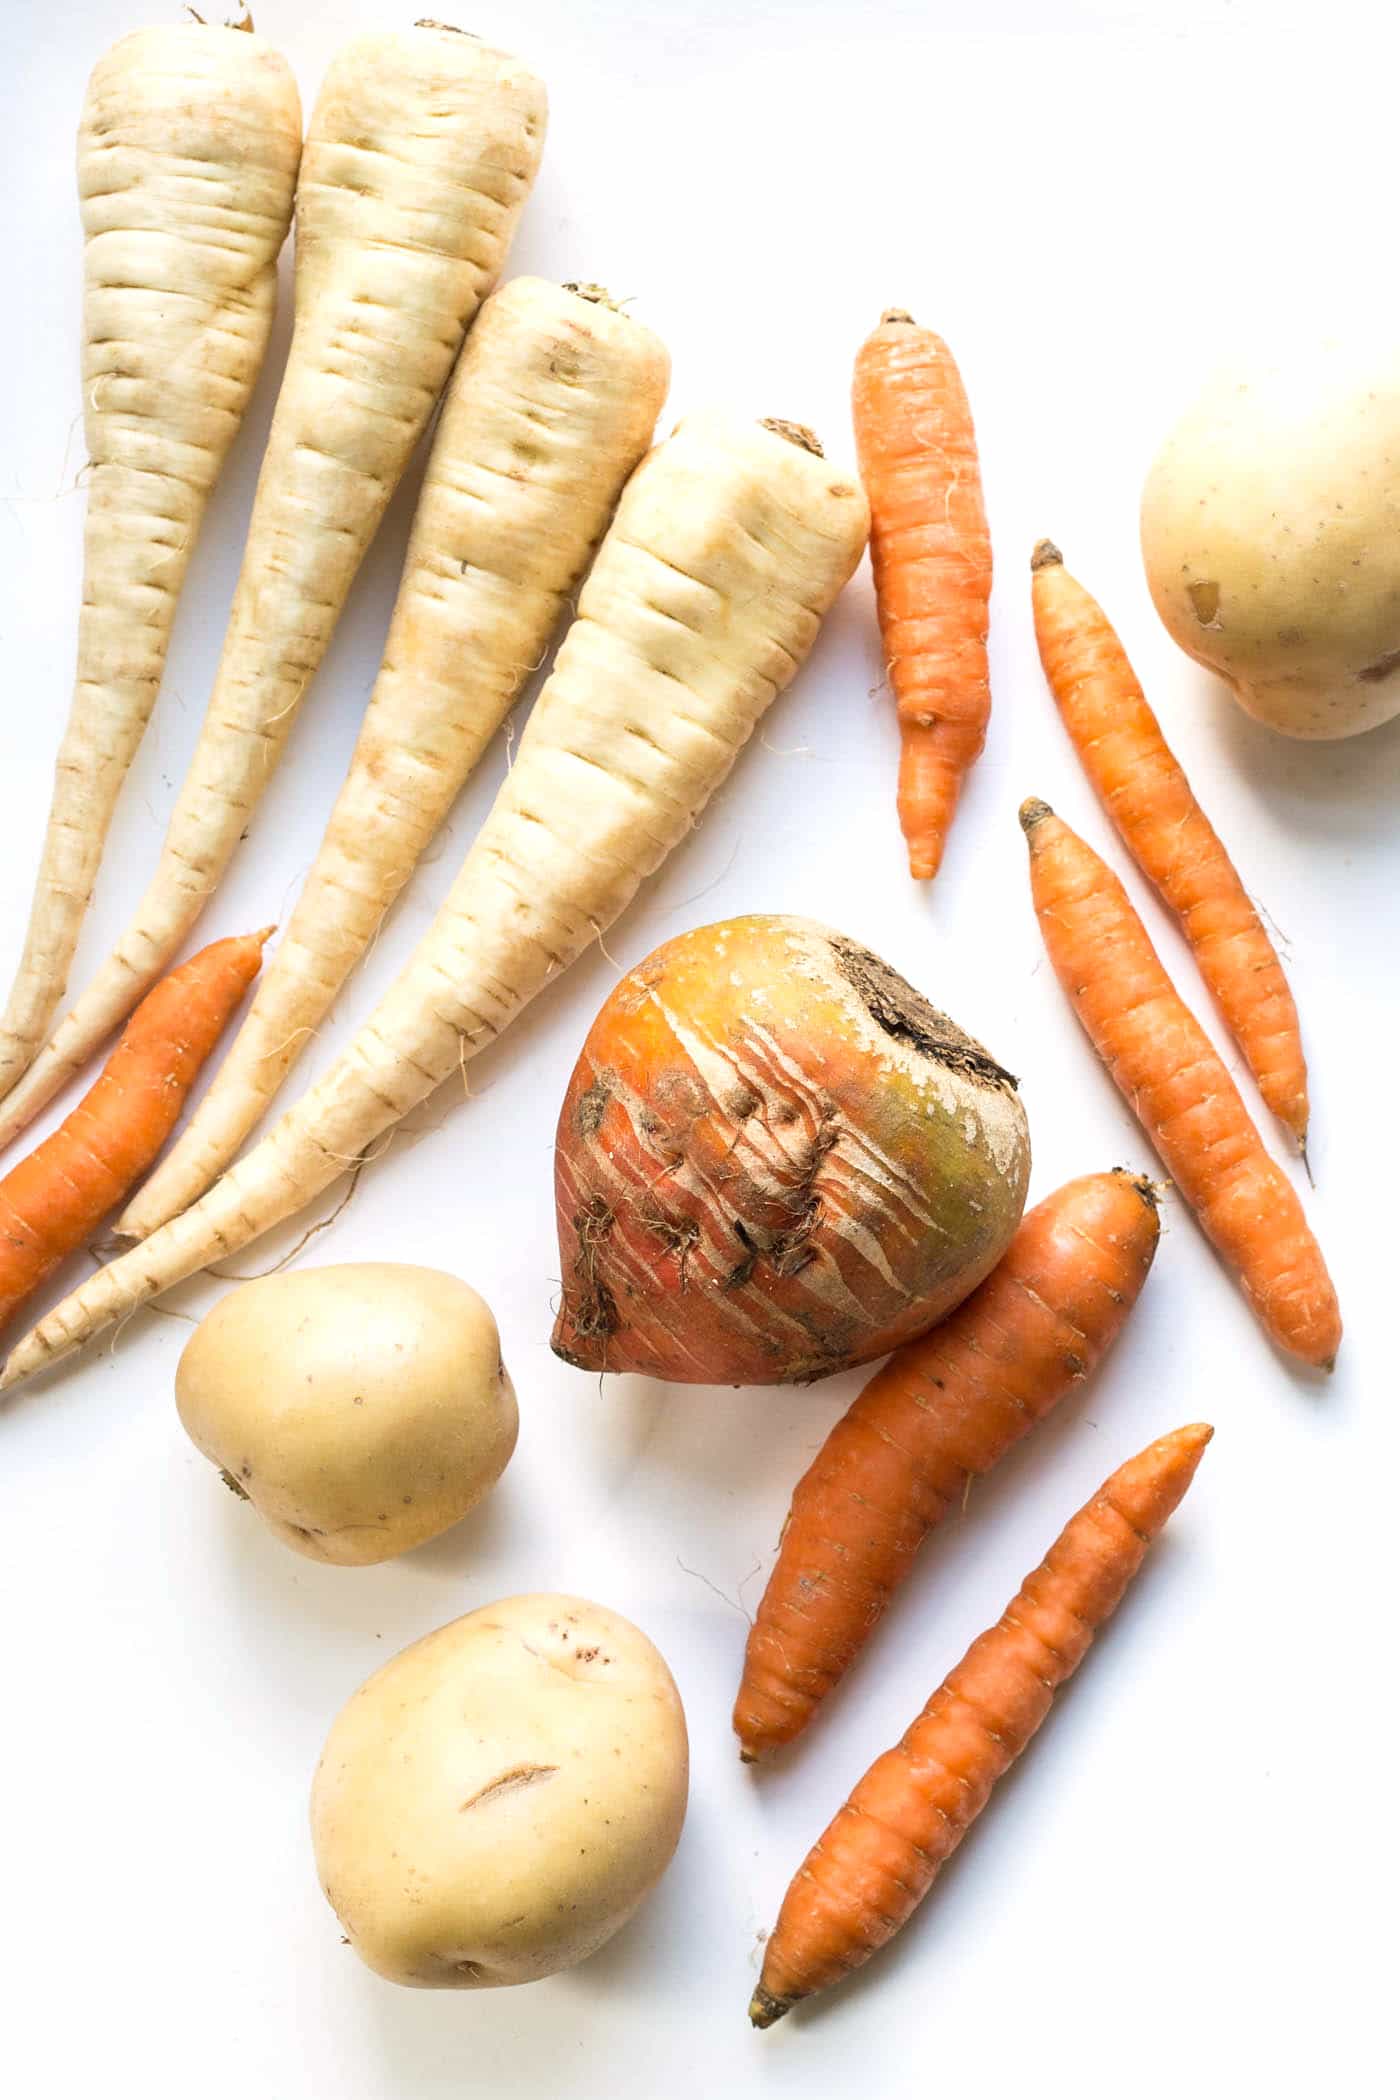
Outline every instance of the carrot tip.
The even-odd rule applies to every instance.
[[[1033,573],[1044,567],[1063,564],[1063,555],[1054,542],[1047,538],[1042,538],[1037,543],[1032,553],[1030,566]]]
[[[1053,811],[1049,805],[1039,798],[1031,797],[1023,802],[1018,813],[1021,826],[1028,837],[1037,826],[1046,818],[1053,815]]]
[[[764,2030],[774,2024],[791,2010],[793,2000],[774,1997],[761,1983],[754,1992],[749,2007],[749,2017],[754,2027]]]
[[[890,308],[883,311],[880,317],[880,326],[893,324],[914,325],[913,316],[906,309]]]

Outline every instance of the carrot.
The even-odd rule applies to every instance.
[[[544,88],[516,61],[463,33],[422,22],[407,30],[353,38],[329,68],[309,124],[296,195],[295,326],[258,484],[231,616],[203,725],[150,882],[126,930],[0,1112],[0,1145],[9,1142],[81,1066],[167,966],[213,895],[270,780],[365,554],[456,360],[466,329],[501,268],[538,165],[545,119]]]
[[[1074,1387],[1090,1374],[1125,1322],[1150,1269],[1160,1233],[1151,1185],[1119,1171],[1072,1180],[1025,1216],[1000,1263],[959,1309],[929,1333],[897,1350],[833,1429],[794,1492],[777,1559],[749,1636],[733,1724],[747,1763],[795,1739],[857,1656],[911,1567],[925,1536],[961,1501],[971,1480],[987,1472]]]
[[[1340,1310],[1325,1263],[1291,1183],[1267,1153],[1232,1078],[1196,1020],[1175,991],[1122,885],[1098,856],[1039,800],[1028,800],[1019,813],[1029,843],[1033,897],[1047,952],[1083,1027],[1216,1249],[1232,1270],[1266,1332],[1281,1347],[1315,1367],[1330,1369],[1341,1339]]]
[[[301,112],[287,62],[256,35],[192,22],[138,31],[121,39],[100,59],[88,83],[78,140],[77,175],[85,240],[82,363],[84,425],[89,467],[75,686],[62,742],[23,954],[0,1027],[0,1096],[22,1077],[42,1044],[63,993],[119,793],[146,727],[161,683],[176,606],[210,496],[239,429],[267,349],[276,296],[276,261],[287,232],[301,147]]]
[[[613,924],[649,874],[690,830],[771,702],[797,671],[864,547],[868,509],[857,484],[825,461],[812,434],[787,422],[761,425],[714,412],[687,417],[633,474],[580,595],[578,611],[533,709],[512,767],[433,924],[355,1038],[315,1085],[199,1201],[73,1293],[10,1353],[0,1390],[75,1348],[126,1312],[290,1217],[354,1164],[367,1147],[503,1032],[527,1002]]]
[[[959,371],[943,339],[900,310],[889,310],[857,354],[853,387],[853,416],[860,466],[871,505],[871,548],[879,621],[901,734],[898,812],[914,878],[931,878],[938,872],[964,776],[983,749],[990,704],[987,646],[992,560],[972,418]]]
[[[1070,1521],[994,1627],[980,1636],[930,1699],[897,1746],[876,1760],[808,1855],[787,1891],[749,2010],[754,2025],[768,2027],[803,1999],[828,1988],[865,1963],[904,1925],[987,1802],[996,1783],[1024,1749],[1049,1712],[1056,1690],[1075,1672],[1100,1628],[1115,1610],[1153,1540],[1185,1495],[1213,1430],[1199,1423],[1165,1435],[1117,1470]]]
[[[258,968],[270,927],[255,935],[223,939],[207,947],[160,983],[138,1007],[95,1084],[58,1128],[0,1181],[0,1324],[88,1236],[148,1168],[173,1127],[192,1083]]]
[[[486,301],[451,379],[430,454],[383,659],[351,764],[296,908],[235,1040],[183,1134],[117,1223],[117,1234],[140,1239],[197,1199],[230,1161],[328,1012],[462,786],[543,655],[627,478],[645,450],[666,392],[670,359],[655,334],[613,306],[598,286],[561,286],[522,276]]]
[[[1269,1106],[1306,1153],[1308,1118],[1307,1074],[1297,1013],[1279,957],[1220,839],[1197,802],[1186,775],[1170,749],[1112,624],[1096,601],[1065,568],[1058,547],[1042,539],[1032,555],[1032,601],[1041,660],[1053,695],[1090,780],[1138,865],[1182,923],[1198,965]]]

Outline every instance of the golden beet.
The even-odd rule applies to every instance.
[[[809,1381],[876,1357],[938,1321],[983,1279],[1005,1250],[1022,1212],[1031,1160],[1025,1119],[1012,1076],[882,961],[852,940],[806,920],[758,915],[706,926],[663,945],[624,978],[595,1019],[566,1093],[556,1141],[556,1195],[564,1293],[552,1345],[563,1358],[588,1370],[637,1371],[677,1382],[755,1384]]]

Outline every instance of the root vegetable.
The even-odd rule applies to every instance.
[[[1121,884],[1099,857],[1039,800],[1023,804],[1020,818],[1029,844],[1033,898],[1047,952],[1083,1028],[1272,1341],[1310,1365],[1330,1370],[1341,1340],[1340,1312],[1330,1277],[1295,1190],[1266,1150],[1230,1075],[1197,1021],[1176,992]]]
[[[1032,558],[1032,596],[1038,644],[1048,683],[1089,778],[1138,864],[1182,924],[1203,976],[1243,1052],[1265,1101],[1305,1152],[1308,1120],[1307,1074],[1297,1012],[1276,950],[1223,845],[1200,806],[1182,768],[1169,748],[1115,631],[1098,603],[1067,570],[1054,543],[1041,541]]]
[[[1056,1691],[1077,1669],[1100,1627],[1112,1615],[1147,1551],[1190,1485],[1213,1430],[1201,1423],[1174,1431],[1119,1468],[1068,1525],[997,1623],[973,1644],[896,1746],[873,1763],[794,1877],[766,1948],[761,1980],[749,2008],[754,2026],[769,2027],[800,2001],[841,1981],[887,1943],[910,1917],[1008,1769],[1046,1718]]]
[[[514,1452],[518,1423],[515,1394],[503,1362],[495,1319],[481,1297],[458,1277],[411,1265],[371,1261],[259,1277],[226,1294],[204,1318],[180,1356],[175,1396],[185,1432],[285,1545],[324,1564],[358,1566],[388,1560],[442,1533],[475,1507],[496,1482]]]
[[[1003,1253],[1021,1214],[1030,1164],[1025,1118],[1010,1075],[874,954],[808,920],[753,916],[702,928],[663,945],[621,981],[592,1026],[566,1093],[556,1137],[556,1203],[564,1290],[552,1347],[569,1362],[593,1371],[632,1371],[680,1382],[751,1384],[808,1381],[872,1358],[927,1328],[974,1288]]]
[[[1393,320],[1367,317],[1365,300],[1313,332],[1307,324],[1270,329],[1268,342],[1237,353],[1211,376],[1164,441],[1142,489],[1141,542],[1147,581],[1162,623],[1183,651],[1223,679],[1245,712],[1285,735],[1308,740],[1350,737],[1393,719],[1400,710],[1400,540],[1394,528],[1400,502],[1400,369]],[[1310,770],[1305,759],[1290,774],[1305,786]]]
[[[153,989],[132,1017],[98,1080],[59,1127],[0,1181],[0,1324],[103,1220],[148,1167],[172,1129],[191,1085],[257,970],[269,928],[256,935],[225,939],[210,945]]]
[[[543,653],[628,476],[646,449],[670,376],[668,354],[653,333],[613,308],[596,287],[562,287],[519,277],[487,300],[452,378],[431,453],[381,669],[354,755],[311,874],[237,1037],[184,1134],[119,1222],[118,1232],[141,1239],[197,1198],[229,1163],[310,1040]]]
[[[972,416],[957,366],[944,340],[900,310],[888,311],[857,356],[853,390],[853,413],[861,468],[871,505],[871,549],[884,654],[897,703],[901,742],[898,806],[912,876],[923,880],[937,874],[965,775],[983,749],[990,706],[987,642],[992,559]]]
[[[0,1145],[13,1138],[84,1062],[170,960],[213,894],[276,767],[301,702],[323,656],[357,570],[456,359],[465,329],[499,271],[539,161],[545,117],[544,89],[519,63],[456,31],[424,24],[404,32],[358,37],[333,62],[312,115],[297,185],[296,326],[260,477],[231,619],[200,739],[175,806],[154,876],[127,930],[0,1111]]]
[[[528,1000],[614,922],[648,875],[689,830],[777,693],[794,675],[864,547],[868,513],[858,485],[823,460],[811,434],[710,413],[689,418],[633,475],[580,596],[579,609],[523,735],[512,770],[430,930],[362,1029],[318,1083],[194,1206],[91,1279],[10,1354],[0,1388],[75,1348],[130,1310],[298,1212],[438,1085],[502,1032]]]
[[[177,603],[207,506],[263,364],[275,305],[277,257],[287,233],[301,145],[301,112],[295,84],[285,61],[257,36],[192,22],[128,34],[101,58],[89,81],[78,140],[77,173],[85,239],[82,366],[84,425],[89,467],[75,688],[62,743],[23,953],[0,1028],[0,1097],[22,1078],[42,1043],[61,999],[120,790],[158,695]]]
[[[321,1885],[354,1951],[375,1972],[400,1986],[480,1989],[529,1983],[574,1965],[597,1951],[637,1909],[666,1869],[679,1841],[688,1799],[688,1748],[684,1709],[666,1663],[648,1638],[620,1615],[575,1596],[511,1597],[476,1610],[411,1645],[377,1671],[347,1702],[330,1730],[311,1788],[312,1837]]]
[[[1068,1393],[1090,1375],[1134,1306],[1156,1252],[1159,1230],[1155,1199],[1148,1183],[1117,1171],[1073,1180],[1026,1215],[997,1268],[947,1321],[895,1352],[833,1429],[794,1492],[775,1564],[749,1636],[733,1724],[746,1762],[763,1757],[797,1737],[857,1656],[908,1573],[927,1533],[963,1501],[969,1482],[987,1472]]]

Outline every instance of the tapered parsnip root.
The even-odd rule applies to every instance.
[[[364,1027],[325,1075],[201,1201],[91,1279],[15,1348],[0,1383],[10,1386],[213,1260],[233,1253],[313,1200],[370,1144],[505,1028],[528,1000],[614,923],[644,879],[689,830],[772,700],[794,675],[863,549],[869,515],[857,481],[763,427],[712,412],[690,418],[633,475],[580,596],[579,611],[532,713],[513,767],[434,924]]]
[[[284,60],[258,37],[191,23],[129,34],[101,58],[89,81],[78,139],[77,174],[85,240],[82,373],[88,472],[83,585],[74,694],[56,765],[54,788],[23,954],[0,1028],[0,1097],[20,1080],[42,1043],[63,992],[118,796],[158,695],[177,601],[205,511],[263,363],[275,304],[276,260],[288,228],[301,145],[301,112],[295,83]]]
[[[172,958],[216,888],[279,759],[302,698],[323,657],[354,576],[452,368],[468,325],[499,271],[540,157],[545,119],[544,89],[518,62],[466,36],[416,28],[355,38],[332,63],[311,119],[297,188],[296,325],[259,482],[228,634],[197,748],[171,818],[154,878],[115,949],[0,1112],[0,1144],[8,1142],[76,1071]]]
[[[238,1036],[188,1128],[117,1225],[126,1237],[143,1238],[200,1196],[234,1156],[324,1018],[482,753],[543,655],[625,482],[648,445],[670,376],[666,349],[647,328],[616,311],[599,287],[568,288],[519,277],[488,300],[457,365],[435,436],[382,665],[348,775],[298,905]]]

